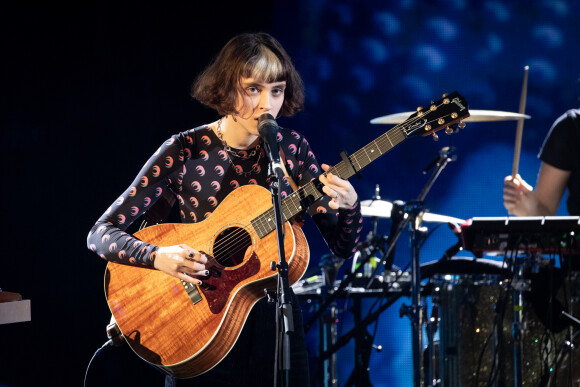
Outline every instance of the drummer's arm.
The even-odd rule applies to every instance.
[[[542,161],[535,191],[535,198],[537,202],[537,215],[548,216],[556,215],[560,202],[564,194],[571,172],[557,168]]]

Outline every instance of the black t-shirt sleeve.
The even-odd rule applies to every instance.
[[[580,215],[580,153],[579,149],[580,145],[580,109],[571,109],[557,119],[551,128],[546,138],[538,156],[543,162],[556,168],[570,172],[570,176],[567,183],[568,194],[567,203],[567,207],[569,215]]]
[[[580,116],[580,110],[570,110],[561,116],[555,121],[548,134],[543,144],[538,157],[544,162],[560,169],[570,171],[574,169],[576,165],[580,134],[578,127],[579,123],[578,119]]]

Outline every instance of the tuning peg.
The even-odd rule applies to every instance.
[[[418,111],[416,112],[419,112],[424,108],[420,106],[419,107],[418,106],[416,110]]]
[[[441,96],[444,98],[446,98],[448,95],[449,94],[445,93]]]
[[[434,141],[438,141],[439,139],[439,135],[438,137],[437,133],[433,132],[432,134]]]
[[[466,125],[465,122],[461,121],[458,123],[458,127],[461,129],[465,128]]]
[[[453,129],[450,127],[446,127],[445,132],[447,135],[451,135],[453,133]]]

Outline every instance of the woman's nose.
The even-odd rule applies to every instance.
[[[259,108],[266,110],[270,110],[271,108],[271,96],[269,95],[270,94],[265,92],[261,94],[259,104]]]

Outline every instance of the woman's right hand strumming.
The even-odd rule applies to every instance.
[[[205,265],[208,261],[207,257],[202,253],[184,244],[165,247],[159,247],[154,263],[155,268],[167,274],[190,283],[199,285],[203,283],[198,277],[206,277],[209,273]]]

